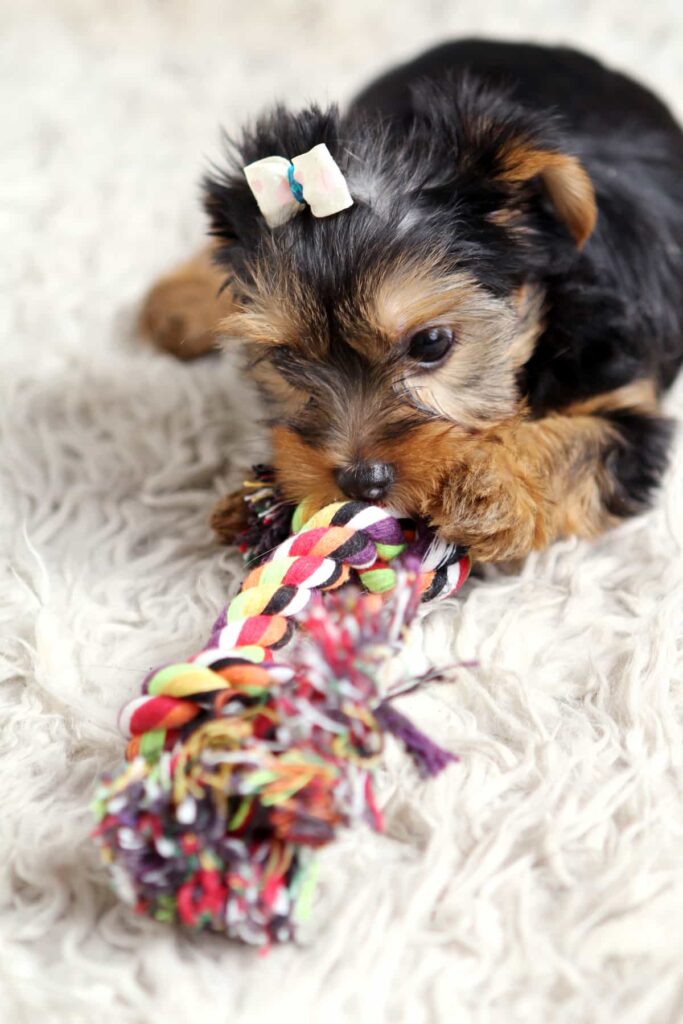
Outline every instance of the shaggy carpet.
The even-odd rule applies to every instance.
[[[420,782],[404,753],[390,745],[379,781],[388,834],[352,831],[324,853],[313,917],[299,945],[276,949],[266,958],[216,937],[191,935],[135,917],[110,894],[90,841],[88,803],[97,774],[114,766],[123,751],[115,716],[149,667],[195,650],[242,572],[236,559],[215,546],[207,528],[208,509],[261,450],[248,403],[229,361],[185,366],[138,346],[132,325],[141,293],[154,276],[190,251],[203,232],[196,201],[198,174],[218,152],[217,132],[275,98],[346,97],[367,74],[443,36],[470,33],[572,41],[643,77],[682,112],[681,11],[679,3],[450,2],[367,2],[191,0],[5,0],[0,7],[2,246],[0,649],[0,1018],[3,1024],[292,1021],[514,1024],[672,1024],[683,1019],[680,966],[683,934],[680,693],[683,680],[683,451],[680,445],[656,509],[591,545],[568,540],[530,561],[519,575],[471,581],[457,599],[424,615],[422,642],[435,664],[477,661],[404,701],[412,716],[463,759],[435,782]],[[673,413],[683,404],[681,387],[668,400]]]

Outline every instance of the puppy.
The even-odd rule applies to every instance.
[[[249,370],[265,397],[277,482],[288,499],[320,505],[343,496],[380,502],[430,521],[444,540],[467,545],[477,561],[516,560],[564,535],[591,536],[647,507],[666,465],[671,426],[659,411],[660,398],[683,359],[683,135],[666,107],[645,88],[573,50],[469,40],[440,46],[372,83],[344,113],[313,106],[293,114],[280,106],[245,131],[225,170],[204,180],[204,196],[214,242],[208,251],[153,288],[142,313],[142,326],[161,346],[190,357],[214,345],[216,334],[244,343]],[[325,144],[353,201],[329,217],[302,203],[299,214],[269,228],[242,168],[270,156],[293,158]],[[234,499],[224,501],[213,523],[227,539],[238,526]]]

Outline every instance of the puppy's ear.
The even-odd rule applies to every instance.
[[[445,89],[428,84],[421,85],[415,92],[416,115],[426,127],[430,137],[442,140],[442,154],[455,155],[459,190],[463,187],[479,202],[484,194],[493,207],[488,216],[502,225],[514,217],[514,212],[530,194],[540,191],[547,196],[559,221],[563,223],[579,247],[586,242],[593,230],[596,219],[596,200],[591,180],[577,157],[565,151],[566,144],[564,126],[556,115],[541,108],[533,110],[520,104],[507,89],[490,85],[465,72]]]
[[[516,184],[528,182],[538,177],[558,217],[569,230],[579,248],[583,246],[590,236],[595,226],[597,211],[594,189],[590,178],[577,157],[562,152],[539,148],[530,143],[513,142],[504,146],[500,154],[500,170],[498,176],[501,181]]]

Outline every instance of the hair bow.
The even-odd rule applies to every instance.
[[[269,227],[275,228],[291,220],[306,203],[315,217],[324,217],[337,213],[353,204],[344,176],[324,143],[315,146],[309,151],[290,160],[280,156],[272,156],[251,163],[243,168],[248,184]]]

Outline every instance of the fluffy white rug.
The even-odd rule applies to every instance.
[[[439,37],[470,32],[574,41],[650,81],[682,112],[681,19],[679,3],[439,2],[347,3],[216,0],[96,3],[92,0],[4,0],[0,11],[2,235],[1,469],[0,1018],[3,1022],[214,1022],[291,1021],[670,1024],[683,1019],[680,964],[683,936],[680,694],[683,674],[683,453],[680,449],[656,510],[591,546],[567,541],[529,562],[521,576],[472,582],[458,600],[426,614],[423,643],[439,664],[472,657],[480,664],[406,700],[412,715],[463,758],[441,778],[423,785],[400,750],[389,749],[380,787],[389,834],[349,833],[324,854],[315,912],[302,946],[276,949],[267,959],[215,937],[196,937],[135,917],[108,893],[89,834],[88,803],[95,777],[122,754],[114,718],[149,666],[195,650],[239,576],[241,566],[213,544],[206,525],[208,509],[257,451],[255,435],[230,366],[184,366],[135,346],[130,325],[141,291],[154,276],[190,250],[202,233],[194,182],[208,158],[217,155],[217,122],[231,125],[275,96],[296,103],[314,97],[345,97],[367,74]]]

